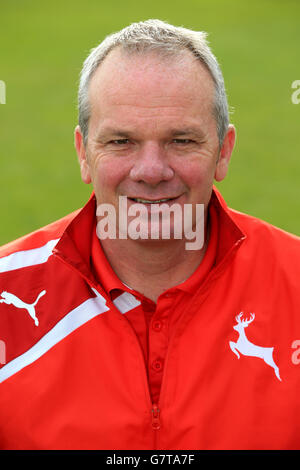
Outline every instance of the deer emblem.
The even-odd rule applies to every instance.
[[[229,345],[232,351],[237,355],[238,359],[240,358],[239,352],[245,356],[259,357],[259,358],[263,359],[265,363],[273,368],[276,376],[281,382],[281,380],[279,373],[279,368],[275,363],[273,357],[273,353],[274,347],[264,347],[258,346],[250,342],[247,338],[245,332],[245,328],[249,326],[249,324],[253,322],[255,318],[255,314],[253,313],[250,314],[250,319],[246,319],[242,320],[243,311],[235,317],[237,324],[232,327],[239,333],[239,337],[237,342],[229,341]]]

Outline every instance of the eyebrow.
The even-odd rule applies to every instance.
[[[201,138],[204,138],[205,134],[204,133],[201,129],[192,127],[186,127],[188,128],[175,129],[171,129],[170,133],[172,136],[195,135]]]
[[[97,139],[101,139],[107,136],[116,136],[125,138],[129,138],[134,136],[134,131],[124,129],[120,129],[111,127],[107,127],[99,131],[97,135]],[[174,128],[169,131],[168,134],[173,137],[180,136],[191,135],[195,135],[200,138],[204,138],[205,136],[204,132],[201,129],[193,127],[186,127],[182,128]]]
[[[131,131],[123,130],[120,129],[107,127],[101,130],[97,133],[97,139],[106,138],[104,137],[111,136],[125,137],[127,138],[132,136],[133,135]]]

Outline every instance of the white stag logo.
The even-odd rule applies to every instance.
[[[240,358],[238,351],[245,356],[249,356],[258,357],[264,360],[265,363],[273,368],[276,376],[281,382],[281,380],[279,373],[279,368],[275,363],[273,357],[273,353],[274,347],[264,347],[258,346],[250,342],[247,338],[245,332],[245,328],[249,326],[250,323],[254,321],[255,314],[250,313],[250,319],[241,320],[243,313],[242,311],[240,314],[235,317],[237,324],[232,327],[239,333],[239,337],[237,342],[230,341],[229,344],[232,351]]]

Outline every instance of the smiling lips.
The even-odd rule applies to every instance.
[[[167,202],[171,201],[175,199],[177,199],[177,197],[173,197],[171,198],[164,198],[155,200],[151,200],[140,198],[129,198],[132,200],[138,203],[147,204],[158,204]]]

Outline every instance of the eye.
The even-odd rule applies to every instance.
[[[129,139],[117,139],[109,141],[109,144],[118,145],[116,146],[125,145],[129,143]]]
[[[184,145],[194,143],[194,141],[190,139],[173,139],[173,143],[178,144]]]

